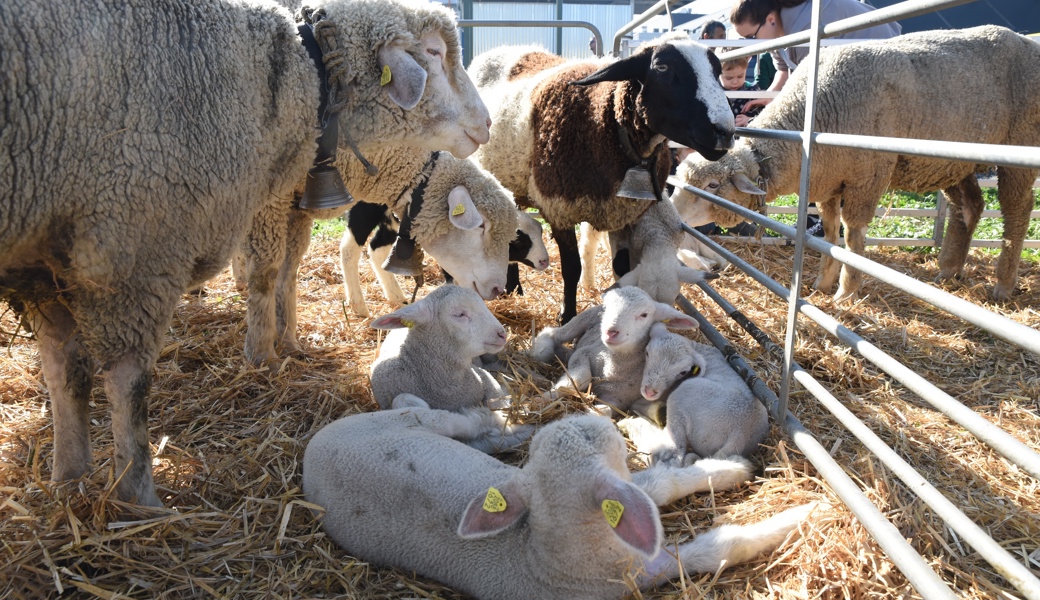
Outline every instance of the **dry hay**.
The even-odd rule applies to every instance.
[[[178,309],[156,369],[149,419],[158,493],[170,510],[159,513],[128,507],[112,499],[110,418],[100,390],[91,411],[95,470],[84,482],[58,486],[50,483],[51,427],[35,346],[30,340],[9,336],[17,324],[9,312],[0,319],[0,329],[7,333],[0,355],[0,598],[10,598],[123,598],[417,598],[462,598],[447,588],[398,570],[371,567],[340,550],[325,537],[299,489],[302,450],[316,429],[339,417],[376,408],[367,386],[367,369],[377,349],[378,334],[343,306],[335,241],[315,242],[300,272],[300,337],[308,352],[261,369],[246,365],[242,357],[244,302],[226,273],[209,284],[205,295],[187,298]],[[690,497],[662,509],[669,541],[682,541],[716,523],[753,521],[808,500],[827,499],[836,507],[814,517],[797,538],[763,561],[713,574],[687,576],[642,598],[870,598],[915,597],[905,578],[833,494],[776,425],[755,458],[761,477],[738,490]],[[1005,548],[1040,572],[1040,495],[1037,483],[810,323],[804,322],[796,359]],[[1040,360],[878,283],[866,282],[867,299],[850,308],[835,309],[828,297],[816,293],[810,300],[1036,450],[1040,448]],[[791,408],[923,556],[965,598],[998,598],[1014,590],[804,392],[795,392]],[[561,371],[532,364],[522,354],[534,329],[554,323],[562,283],[556,266],[545,273],[521,271],[526,297],[495,300],[489,305],[512,333],[509,357],[517,397],[529,401]],[[786,306],[732,268],[714,287],[778,340],[783,340]],[[779,366],[696,289],[687,294],[737,347],[773,390],[779,389]],[[1034,267],[1021,282],[1022,291],[1009,306],[987,306],[1034,328],[1040,327],[1040,275]],[[739,254],[783,281],[788,281],[791,249],[735,245]],[[974,256],[965,283],[951,287],[957,295],[985,305],[994,259]],[[938,272],[933,256],[877,249],[886,264],[924,280]],[[582,409],[588,399],[578,394],[519,417],[540,423]],[[389,312],[371,275],[365,278],[372,314]],[[607,286],[606,257],[600,254],[599,284]],[[582,295],[579,310],[598,300]]]

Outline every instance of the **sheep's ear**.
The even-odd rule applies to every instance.
[[[594,486],[594,497],[596,505],[613,531],[623,542],[649,559],[656,555],[663,541],[663,532],[658,511],[650,497],[639,487],[610,473],[599,476]]]
[[[718,279],[720,276],[716,273],[696,269],[686,266],[678,266],[677,271],[678,277],[681,282],[690,284],[694,284],[709,280]]]
[[[389,314],[378,317],[371,322],[370,327],[377,329],[387,330],[413,327],[417,324],[422,324],[430,321],[435,317],[433,309],[429,302],[420,301],[414,304],[403,307]]]
[[[731,176],[731,181],[738,190],[747,194],[756,195],[765,195],[765,191],[762,190],[743,173],[736,173]]]
[[[512,525],[527,513],[528,507],[519,491],[520,487],[514,478],[497,488],[491,487],[482,492],[469,503],[457,530],[458,535],[464,539],[477,539],[492,536],[499,533]]]
[[[652,56],[652,52],[644,52],[619,60],[583,78],[570,82],[570,85],[584,86],[607,81],[644,81],[648,72]]]
[[[697,329],[698,325],[697,321],[688,315],[668,305],[658,302],[655,308],[654,320],[664,323],[669,329]]]
[[[449,219],[452,224],[459,229],[468,230],[474,229],[482,225],[485,221],[476,208],[468,191],[465,186],[459,185],[452,189],[448,196]]]
[[[405,110],[410,110],[418,104],[424,91],[428,75],[425,69],[410,55],[405,50],[401,41],[396,41],[384,45],[378,52],[379,63],[382,67],[380,78],[380,84],[386,88],[392,101]]]

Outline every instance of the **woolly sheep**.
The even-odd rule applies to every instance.
[[[748,561],[775,548],[807,518],[815,505],[798,506],[751,525],[726,524],[698,535],[692,542],[666,547],[657,507],[694,492],[730,488],[749,478],[749,464],[732,460],[706,460],[687,468],[653,468],[634,473],[627,471],[625,442],[608,419],[596,416],[572,416],[549,424],[536,433],[524,468],[512,467],[449,438],[474,430],[469,416],[438,410],[405,409],[354,415],[340,419],[320,430],[306,447],[303,464],[303,491],[308,501],[324,507],[322,526],[331,539],[354,557],[377,566],[392,566],[433,579],[480,600],[598,600],[621,597],[628,592],[627,579],[645,590],[685,572],[711,572]]]
[[[717,78],[721,65],[712,53],[683,34],[673,34],[642,46],[633,56],[613,62],[597,60],[568,61],[530,47],[502,47],[475,57],[469,71],[493,114],[492,139],[478,151],[477,160],[513,192],[518,204],[538,207],[560,249],[564,294],[561,322],[565,323],[576,315],[576,292],[581,269],[574,226],[584,221],[601,231],[617,231],[638,219],[654,202],[617,197],[628,169],[643,165],[661,191],[671,165],[666,137],[693,148],[711,158],[720,158],[733,143],[734,119]]]
[[[647,403],[641,402],[640,383],[644,367],[646,345],[649,340],[651,326],[657,322],[666,322],[670,328],[694,329],[698,326],[694,319],[670,306],[653,300],[646,292],[636,287],[620,287],[604,293],[602,305],[585,310],[568,323],[558,328],[548,327],[539,332],[532,344],[530,355],[541,362],[549,362],[554,354],[567,362],[567,372],[554,386],[553,390],[570,389],[583,390],[591,383],[596,397],[613,411],[628,412],[637,402],[636,410],[647,410]],[[577,340],[569,354],[562,345]]]
[[[489,400],[510,396],[510,391],[497,382],[490,373],[474,365],[474,360],[486,353],[497,353],[505,347],[507,339],[506,330],[473,290],[453,285],[446,285],[438,288],[419,301],[373,320],[370,327],[392,331],[385,338],[371,367],[371,385],[373,396],[382,409],[388,408],[398,394],[407,393],[420,397],[435,409],[457,410],[487,405]]]
[[[768,434],[768,413],[719,350],[711,346],[694,342],[681,335],[670,332],[662,323],[653,326],[646,350],[646,365],[643,374],[641,392],[644,398],[658,406],[663,402],[665,407],[662,432],[642,418],[626,419],[625,425],[618,424],[633,440],[640,451],[650,454],[652,463],[683,465],[707,457],[749,456]],[[658,430],[643,437],[632,434],[631,425]]]
[[[259,214],[287,211],[292,193],[315,160],[320,83],[315,65],[301,43],[297,24],[285,8],[264,1],[171,0],[160,7],[149,0],[127,0],[116,4],[49,0],[10,0],[0,3],[0,106],[0,297],[25,316],[37,337],[54,417],[54,480],[73,480],[91,472],[88,405],[96,364],[104,371],[106,395],[111,407],[117,497],[147,505],[161,505],[153,486],[147,428],[148,389],[163,337],[181,293],[220,272]],[[452,12],[434,4],[367,0],[329,0],[308,11],[326,55],[348,55],[344,67],[355,80],[332,68],[332,103],[343,105],[341,141],[422,144],[468,154],[487,138],[487,112],[458,62],[459,43]],[[379,87],[381,65],[391,65],[396,83]],[[427,52],[447,52],[442,72],[425,72],[443,60]]]
[[[908,34],[892,39],[831,48],[821,54],[817,96],[816,129],[823,132],[1013,145],[1040,145],[1040,107],[1034,90],[1040,87],[1040,44],[995,25],[961,30],[940,30]],[[827,241],[837,243],[840,217],[845,226],[847,247],[863,255],[866,228],[884,191],[889,188],[920,192],[942,189],[951,202],[949,225],[939,259],[941,280],[960,276],[983,205],[980,189],[974,175],[980,165],[906,155],[823,146],[814,149],[810,187],[819,208]],[[759,138],[743,138],[724,160],[714,164],[691,156],[680,166],[676,175],[687,183],[755,209],[778,196],[799,191],[800,145]],[[1004,244],[997,265],[997,282],[991,293],[996,300],[1007,300],[1016,288],[1018,263],[1033,204],[1032,184],[1040,170],[998,167],[999,197],[1004,223]],[[796,70],[782,92],[753,123],[752,128],[794,130],[802,128],[806,87],[806,71]],[[737,225],[741,218],[677,188],[673,199],[689,225],[714,221],[723,226]],[[861,286],[862,275],[825,255],[814,288],[829,291],[842,270],[836,299],[855,298]],[[950,72],[970,72],[973,76],[963,79],[946,77]],[[765,182],[765,192],[754,185],[760,179]]]

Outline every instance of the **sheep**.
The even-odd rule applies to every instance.
[[[617,197],[627,173],[634,167],[641,171],[659,201],[671,165],[667,138],[689,146],[711,158],[720,158],[733,143],[734,120],[717,77],[721,63],[708,49],[676,32],[639,48],[632,56],[609,63],[597,60],[564,61],[553,55],[527,47],[502,47],[476,56],[468,69],[493,114],[492,139],[477,152],[476,159],[512,191],[519,205],[539,208],[560,250],[564,290],[561,323],[567,323],[577,312],[576,295],[581,269],[574,226],[584,221],[601,231],[616,231],[632,223],[653,205],[653,201]]]
[[[510,397],[510,391],[495,380],[491,374],[473,363],[484,353],[497,353],[505,347],[507,339],[506,330],[490,311],[474,290],[454,285],[445,285],[436,289],[419,301],[373,320],[370,326],[376,329],[390,330],[371,366],[371,387],[374,398],[381,408],[388,408],[399,394],[407,393],[423,398],[432,408],[450,410],[487,406],[490,400]]]
[[[345,293],[351,308],[355,314],[365,317],[369,315],[360,281],[358,267],[361,256],[361,249],[375,230],[375,235],[368,244],[370,263],[387,300],[396,305],[404,304],[406,300],[405,294],[392,274],[382,268],[398,233],[396,218],[391,218],[386,205],[357,202],[352,205],[347,213],[347,227],[340,245],[341,263]],[[508,263],[505,291],[510,292],[509,276],[516,263],[521,262],[540,271],[549,266],[548,252],[541,235],[541,226],[527,211],[519,210],[516,237],[508,243]],[[483,257],[482,253],[471,254],[469,261],[485,264],[491,261]],[[417,243],[424,247],[428,246],[426,239],[416,238]],[[454,278],[445,272],[445,280],[452,283]],[[431,257],[440,262],[434,250],[430,250]],[[455,254],[462,254],[456,249]]]
[[[683,336],[669,331],[663,324],[657,323],[652,328],[646,351],[646,360],[641,389],[642,396],[656,407],[665,406],[665,411],[650,415],[663,427],[661,431],[642,418],[629,418],[618,424],[635,443],[639,450],[650,455],[652,464],[662,463],[677,465],[690,464],[703,457],[749,456],[765,438],[768,432],[768,411],[755,397],[739,375],[731,367],[722,352],[711,346],[694,342]],[[643,428],[656,429],[639,436],[633,432]]]
[[[1040,85],[1040,45],[1002,27],[984,26],[962,30],[939,30],[908,34],[892,39],[831,48],[821,53],[817,93],[816,129],[823,132],[1013,145],[1040,145],[1040,106],[1033,91]],[[837,243],[840,218],[845,227],[847,248],[863,255],[866,229],[886,188],[920,192],[942,189],[951,202],[949,226],[939,258],[939,281],[961,276],[983,203],[975,174],[982,165],[907,155],[822,146],[814,149],[810,186],[821,216],[827,242]],[[798,192],[801,146],[767,139],[743,138],[724,160],[713,164],[691,156],[678,168],[677,176],[685,182],[754,209],[780,195]],[[997,282],[992,291],[992,298],[1005,302],[1016,289],[1018,264],[1033,204],[1032,183],[1040,171],[1035,169],[998,167],[999,197],[1004,223],[1003,247],[997,265]],[[752,128],[789,130],[802,128],[806,90],[806,72],[797,69],[781,93],[752,124]],[[690,226],[713,221],[723,226],[734,225],[743,219],[677,187],[673,200]],[[863,275],[824,255],[815,289],[829,292],[841,271],[836,300],[856,298]],[[951,71],[973,73],[964,80],[943,76]],[[763,191],[754,182],[765,183]]]
[[[631,474],[626,466],[626,444],[610,420],[599,416],[570,416],[542,427],[531,441],[529,457],[522,469],[508,465],[450,438],[471,435],[479,428],[468,415],[416,408],[351,415],[334,422],[317,432],[304,450],[302,487],[307,501],[323,507],[322,527],[332,540],[352,556],[376,566],[392,566],[433,579],[479,600],[598,600],[621,597],[629,592],[628,580],[645,590],[685,573],[710,572],[751,560],[776,548],[807,519],[816,504],[796,506],[755,524],[716,527],[679,546],[666,545],[657,507],[695,492],[731,488],[750,477],[750,465],[739,460],[705,460],[686,468],[657,467]]]
[[[649,403],[641,401],[640,382],[644,368],[645,352],[652,324],[663,321],[670,327],[682,329],[697,329],[697,323],[694,319],[670,306],[653,300],[646,292],[636,287],[628,286],[612,289],[604,294],[602,305],[585,310],[564,326],[544,328],[534,339],[529,353],[536,361],[549,362],[554,355],[567,362],[567,371],[553,387],[553,392],[570,389],[583,390],[591,383],[597,399],[606,405],[600,409],[605,412],[626,412],[632,409],[640,411],[649,410]],[[568,352],[563,344],[577,340],[572,352]]]
[[[148,0],[101,3],[61,0],[11,0],[0,3],[0,106],[0,277],[0,297],[23,315],[37,338],[54,416],[54,481],[72,480],[90,473],[89,402],[96,364],[101,366],[111,410],[117,497],[144,505],[162,505],[153,486],[147,424],[148,391],[160,344],[182,292],[219,273],[260,215],[288,210],[292,191],[305,177],[315,158],[320,87],[318,68],[301,43],[300,30],[312,28],[329,61],[330,103],[342,107],[341,140],[363,143],[411,143],[468,154],[488,138],[487,110],[459,64],[459,41],[452,12],[434,4],[367,0],[328,0],[304,11],[312,23],[300,25],[284,8],[266,1],[171,0],[160,7]],[[393,69],[393,82],[379,87],[381,64]],[[270,274],[253,271],[258,283]]]

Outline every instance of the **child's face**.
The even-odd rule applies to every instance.
[[[736,90],[741,88],[745,82],[746,74],[746,70],[742,68],[724,70],[720,76],[720,80],[724,88],[730,90]]]

